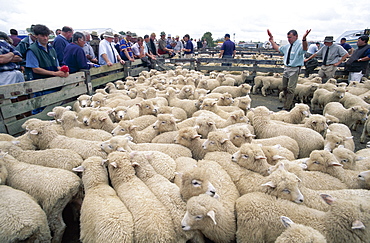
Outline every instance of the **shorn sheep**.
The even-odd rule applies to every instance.
[[[110,179],[113,186],[118,195],[132,214],[134,225],[134,242],[174,242],[176,236],[173,223],[168,210],[164,206],[150,190],[135,174],[135,170],[131,163],[129,153],[125,152],[111,152],[108,157],[109,164],[108,166]]]
[[[110,242],[133,242],[133,221],[131,213],[120,199],[114,189],[109,184],[109,179],[106,166],[101,157],[93,156],[85,160],[82,165],[73,169],[73,171],[82,172],[82,181],[84,186],[85,194],[81,207],[80,224],[81,228],[80,233],[80,240],[83,242],[103,242],[109,239]]]

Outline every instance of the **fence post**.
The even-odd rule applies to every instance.
[[[87,93],[88,95],[92,95],[93,93],[93,89],[91,81],[91,77],[90,70],[84,70],[85,76],[85,84],[87,89]]]

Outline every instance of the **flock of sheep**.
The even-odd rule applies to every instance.
[[[0,242],[61,242],[66,227],[62,213],[66,206],[70,205],[75,220],[80,222],[80,242],[223,242],[370,242],[370,148],[356,151],[352,133],[360,123],[365,123],[360,142],[367,143],[370,126],[368,122],[370,81],[350,82],[348,86],[333,79],[322,85],[319,77],[300,78],[296,91],[296,106],[290,111],[273,112],[264,106],[252,107],[250,93],[266,95],[281,91],[281,78],[278,73],[271,76],[263,74],[256,75],[253,87],[244,82],[249,73],[211,72],[207,75],[179,67],[169,71],[143,71],[137,78],[129,77],[125,80],[107,84],[104,89],[97,89],[93,96],[80,95],[73,107],[56,107],[48,114],[53,120],[28,119],[23,125],[27,133],[17,138],[0,133]]]

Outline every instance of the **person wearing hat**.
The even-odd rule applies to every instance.
[[[30,28],[26,28],[27,33],[28,31],[28,36],[22,39],[20,43],[17,45],[15,49],[21,53],[23,60],[20,65],[24,68],[25,81],[26,80],[30,80],[29,76],[31,75],[32,71],[32,70],[26,67],[26,53],[30,45],[34,43],[36,41],[36,37],[34,34],[34,33],[33,29],[35,25],[31,25],[31,27]]]
[[[318,73],[319,77],[321,77],[323,82],[325,82],[329,79],[334,77],[336,71],[338,66],[349,56],[348,52],[341,46],[339,45],[333,44],[334,41],[333,36],[326,36],[324,40],[324,46],[321,48],[315,53],[305,60],[305,62],[308,61],[317,56],[322,58],[322,64]]]
[[[0,85],[3,85],[17,83],[25,81],[24,76],[22,72],[20,72],[20,66],[18,63],[22,61],[21,54],[10,44],[11,40],[6,33],[0,31]]]
[[[346,63],[346,70],[349,71],[349,76],[348,81],[361,81],[363,75],[367,75],[368,74],[368,70],[370,57],[370,45],[368,44],[369,40],[369,36],[365,35],[358,37],[357,43],[358,49],[357,48]]]
[[[113,45],[113,41],[114,37],[113,33],[109,31],[106,31],[103,35],[104,39],[100,41],[99,48],[99,57],[98,55],[100,65],[106,65],[111,66],[116,63],[120,63],[124,66],[125,62],[121,57]]]
[[[221,52],[220,50],[219,58],[234,58],[236,53],[235,43],[230,40],[230,36],[229,34],[225,34],[224,38],[225,40],[221,47]],[[222,66],[231,66],[231,63],[222,63]]]
[[[298,76],[300,72],[301,68],[304,64],[304,55],[308,48],[307,39],[306,41],[307,35],[311,32],[311,28],[304,33],[302,41],[298,40],[298,34],[296,30],[290,30],[287,34],[288,44],[283,46],[278,46],[274,41],[272,33],[267,29],[267,33],[269,37],[269,41],[275,50],[284,54],[284,71],[282,81],[282,88],[285,98],[283,107],[277,107],[278,109],[289,110],[293,107],[294,92],[298,82]]]
[[[126,37],[122,38],[120,42],[120,55],[125,61],[129,61],[133,62],[134,60],[133,54],[132,51],[132,45],[131,41],[132,33],[129,31],[126,32]]]
[[[160,34],[161,37],[158,41],[158,54],[160,55],[167,54],[171,55],[172,54],[174,50],[173,49],[169,49],[165,46],[167,46],[166,38],[166,34],[163,30]]]
[[[60,65],[64,65],[64,60],[63,62],[64,54],[64,50],[65,48],[71,41],[73,33],[74,32],[72,28],[68,26],[64,26],[62,29],[62,30],[61,34],[56,36],[53,42],[53,46],[57,53],[58,60]]]
[[[91,35],[92,39],[90,42],[90,46],[91,46],[94,52],[96,58],[97,57],[99,56],[99,45],[101,40],[100,39],[98,35],[97,31],[92,31],[90,35]]]

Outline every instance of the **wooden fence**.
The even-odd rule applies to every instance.
[[[124,79],[129,76],[138,76],[141,71],[149,69],[140,66],[142,61],[138,60],[132,63],[127,62],[123,67],[121,64],[115,64],[111,67],[105,66],[75,73],[66,78],[55,77],[51,78],[29,81],[22,83],[0,86],[0,132],[15,135],[19,135],[25,131],[21,126],[29,118],[50,119],[46,114],[56,106],[62,105],[64,106],[71,105],[75,102],[77,97],[82,94],[93,94],[95,89],[109,82],[113,82],[117,80]],[[207,58],[200,58],[180,59],[170,58],[158,58],[158,61],[169,68],[173,68],[181,63],[186,68],[199,71],[240,71],[247,70],[252,74],[247,78],[247,82],[253,83],[254,78],[258,72],[283,72],[283,64],[282,60],[233,59]],[[32,97],[34,93],[60,87],[59,91],[36,97]],[[28,115],[31,111],[40,107],[46,107],[42,112],[34,115]],[[232,66],[222,66],[219,64],[225,62],[232,63]],[[345,73],[340,70],[336,73],[343,76]],[[263,50],[264,52],[273,54],[273,52]],[[216,63],[216,65],[207,65],[210,63]]]

